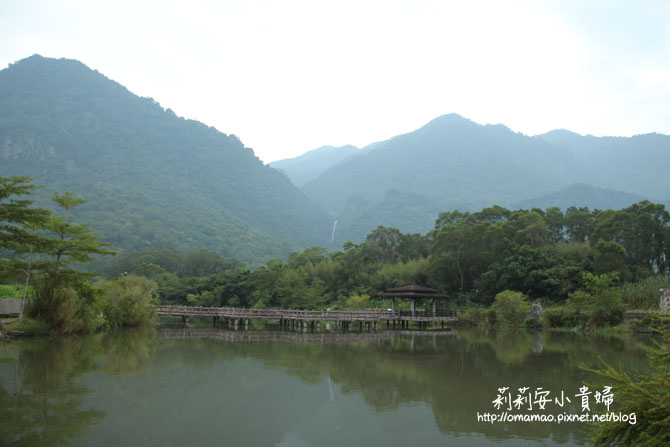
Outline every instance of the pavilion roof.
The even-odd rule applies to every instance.
[[[418,285],[409,285],[398,288],[389,289],[386,293],[379,294],[381,297],[388,298],[409,298],[430,299],[434,298],[443,299],[448,299],[449,295],[445,294],[441,294],[438,290]]]

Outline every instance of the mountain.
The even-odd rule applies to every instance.
[[[620,191],[615,191],[610,189],[597,187],[583,183],[578,183],[557,191],[537,197],[517,202],[511,205],[511,209],[530,209],[534,208],[545,209],[556,206],[564,210],[571,206],[580,207],[588,207],[591,209],[621,209],[648,198],[637,194],[633,194]]]
[[[284,159],[269,163],[269,166],[280,170],[286,174],[296,186],[300,187],[319,176],[321,173],[334,166],[357,155],[360,151],[357,147],[349,145],[340,147],[324,146],[310,151],[298,157],[288,159]]]
[[[662,202],[670,199],[670,177],[664,171],[670,163],[670,136],[657,134],[641,135],[629,138],[584,136],[565,130],[556,130],[543,135],[529,136],[514,132],[502,125],[481,125],[455,114],[440,116],[419,129],[363,148],[357,156],[334,165],[301,188],[306,195],[329,211],[338,219],[337,234],[357,240],[378,225],[395,226],[405,233],[432,226],[436,217],[435,209],[471,211],[496,204],[510,208],[540,206],[588,206],[592,208],[619,208],[645,198]]]
[[[580,163],[571,150],[516,133],[501,125],[480,125],[453,113],[437,118],[416,131],[375,144],[374,150],[364,150],[359,156],[334,166],[312,181],[304,185],[302,189],[312,200],[336,214],[342,211],[349,197],[356,194],[373,201],[380,201],[389,190],[398,190],[434,197],[476,208],[497,203],[502,204],[548,192],[575,182],[582,175]]]
[[[250,262],[285,255],[299,246],[324,245],[329,241],[332,220],[325,212],[313,204],[281,173],[263,164],[239,139],[198,122],[181,118],[152,99],[138,97],[119,84],[75,60],[46,58],[36,55],[11,65],[0,72],[0,176],[25,175],[34,178],[36,184],[48,186],[39,199],[45,205],[49,190],[70,190],[90,201],[77,210],[78,221],[90,223],[103,238],[122,250],[164,247],[180,250],[209,249]]]
[[[572,151],[586,170],[586,176],[579,181],[602,187],[642,195],[648,197],[660,197],[665,200],[670,198],[670,178],[667,174],[667,168],[670,164],[670,136],[655,133],[628,137],[606,137],[584,136],[565,130],[558,130],[534,137],[559,147],[568,148]]]

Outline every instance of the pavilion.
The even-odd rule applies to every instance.
[[[407,298],[411,299],[411,313],[413,317],[416,310],[416,300],[432,299],[432,315],[437,316],[436,307],[436,300],[441,299],[445,300],[449,298],[449,295],[439,293],[438,290],[417,285],[409,285],[398,288],[391,289],[384,293],[380,294],[380,297],[385,298],[391,298],[392,302],[392,311],[395,312],[396,308],[395,302],[396,298]]]

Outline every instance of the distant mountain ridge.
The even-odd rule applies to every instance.
[[[370,145],[374,150],[361,149],[357,156],[333,165],[319,176],[302,187],[307,196],[324,207],[341,222],[337,230],[341,237],[363,234],[378,225],[388,225],[387,221],[395,210],[394,220],[402,231],[415,231],[418,221],[432,223],[437,218],[436,207],[474,211],[495,204],[512,207],[541,203],[569,206],[568,201],[595,209],[606,204],[629,204],[636,200],[653,199],[664,201],[670,198],[670,177],[664,172],[670,161],[670,136],[657,134],[640,135],[633,137],[604,137],[582,136],[566,130],[556,130],[543,135],[529,136],[514,132],[502,125],[481,125],[454,113],[436,118],[415,131]],[[392,206],[388,199],[391,190],[399,193]],[[401,218],[409,208],[414,210],[412,215]],[[424,204],[417,209],[416,202]]]
[[[587,207],[591,209],[621,209],[646,199],[644,196],[604,188],[600,188],[583,183],[577,183],[560,190],[549,193],[542,196],[513,203],[511,209],[529,209],[533,208],[546,209],[550,207],[558,207],[564,210],[572,206],[577,207]]]
[[[577,159],[570,150],[515,133],[503,126],[483,126],[454,114],[437,118],[416,131],[395,137],[377,145],[374,151],[365,151],[358,156],[333,167],[314,180],[304,185],[302,189],[312,200],[336,214],[342,211],[348,197],[357,193],[368,200],[380,201],[389,190],[394,189],[467,203],[474,208],[495,203],[506,203],[548,192],[578,181],[581,168]]]
[[[306,183],[314,179],[331,167],[358,155],[361,151],[357,147],[350,145],[338,147],[325,146],[309,151],[298,157],[288,159],[284,159],[269,163],[270,167],[280,170],[286,174],[296,186],[301,187]]]
[[[91,224],[102,237],[122,250],[163,247],[181,250],[209,249],[250,262],[287,255],[295,248],[327,243],[333,221],[323,210],[313,204],[281,173],[266,166],[233,135],[227,135],[196,121],[180,118],[151,99],[138,97],[119,84],[77,61],[64,59],[57,60],[34,55],[0,71],[0,176],[25,175],[51,190],[70,190],[90,201],[77,210],[80,220]],[[45,190],[41,204],[47,203]]]

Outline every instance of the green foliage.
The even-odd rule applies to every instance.
[[[13,330],[21,331],[27,336],[42,336],[50,334],[50,329],[47,323],[44,320],[36,319],[25,318],[20,321],[16,323],[12,326]]]
[[[154,315],[153,306],[156,302],[158,286],[155,282],[140,276],[128,275],[113,281],[99,281],[94,286],[99,289],[104,301],[103,313],[105,318],[105,324],[110,328],[137,326],[143,326],[151,323]]]
[[[614,326],[620,324],[623,320],[625,309],[620,291],[615,285],[619,275],[615,272],[601,275],[596,275],[587,272],[583,274],[585,287],[570,294],[566,304],[568,314],[564,318],[564,325],[572,327],[577,326],[583,327],[587,326],[594,327]]]
[[[527,317],[530,310],[530,306],[526,298],[523,293],[509,290],[506,290],[496,295],[492,308],[495,310],[498,321],[508,326],[520,327]]]
[[[620,291],[624,302],[629,309],[649,309],[654,310],[658,309],[659,301],[658,290],[662,288],[670,288],[670,280],[667,275],[660,274],[648,277],[636,282],[625,282],[620,287]]]
[[[0,298],[21,298],[23,293],[23,286],[15,285],[0,284]],[[30,297],[32,293],[32,286],[30,286],[27,293]]]
[[[31,318],[45,322],[50,332],[65,334],[94,331],[103,326],[102,310],[103,304],[98,293],[86,283],[72,284],[64,284],[59,276],[52,274],[48,274],[39,279],[35,287],[35,297],[27,307],[26,313]]]
[[[370,296],[365,294],[361,295],[354,294],[347,299],[344,304],[345,309],[356,310],[363,310],[369,307]]]
[[[657,347],[644,347],[649,356],[650,366],[649,372],[642,374],[632,375],[606,364],[601,370],[590,370],[605,378],[613,387],[616,393],[616,398],[610,410],[624,414],[636,413],[636,424],[625,422],[601,423],[594,425],[592,441],[595,447],[616,446],[662,447],[670,444],[670,379],[670,326],[666,326],[663,331],[663,342]]]
[[[545,307],[543,310],[542,320],[543,319],[545,325],[551,328],[559,328],[565,326],[565,319],[566,309],[563,307]]]
[[[478,306],[471,306],[463,309],[459,309],[458,314],[458,323],[466,325],[475,326],[486,324],[493,325],[496,321],[496,312],[492,309],[488,309]]]

